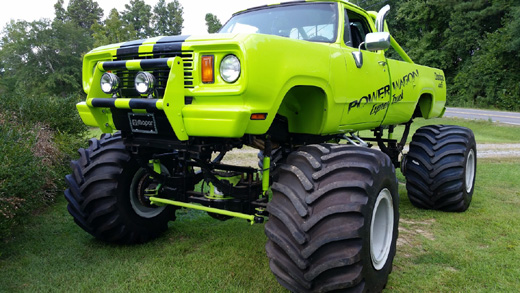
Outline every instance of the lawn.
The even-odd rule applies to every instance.
[[[262,224],[250,225],[244,220],[235,219],[224,222],[214,220],[202,212],[181,210],[176,221],[171,223],[168,231],[160,238],[147,244],[132,246],[117,246],[99,242],[75,225],[67,211],[65,201],[61,196],[57,204],[34,216],[15,233],[16,237],[9,242],[0,244],[0,292],[72,291],[87,292],[95,291],[110,292],[286,292],[272,276],[264,250],[266,240]],[[401,217],[397,253],[387,287],[388,292],[456,291],[460,292],[493,291],[520,292],[520,212],[520,181],[516,179],[520,172],[520,158],[479,159],[475,193],[471,207],[464,213],[448,213],[420,210],[410,205],[403,183],[400,187]],[[519,134],[518,128],[506,135],[508,127],[488,127],[485,120],[481,128],[474,129],[478,136],[487,142],[507,142]],[[400,174],[399,180],[402,184],[405,180]]]
[[[437,118],[433,119],[416,119],[412,125],[408,139],[408,143],[410,141],[417,128],[427,125],[441,124],[448,125],[457,125],[467,127],[473,130],[477,143],[520,143],[520,128],[517,126],[505,124],[499,124],[485,120],[471,120],[451,118]],[[404,130],[404,126],[397,126],[393,136],[396,139],[400,139]],[[372,133],[369,131],[362,131],[361,136],[373,137]]]

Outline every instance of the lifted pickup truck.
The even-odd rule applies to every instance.
[[[408,154],[402,154],[413,119],[441,117],[445,110],[446,84],[442,70],[415,65],[390,34],[384,20],[389,9],[386,5],[379,13],[368,12],[343,0],[299,1],[253,8],[236,13],[217,34],[202,36],[166,36],[105,46],[93,50],[84,57],[83,84],[88,99],[76,105],[85,124],[100,128],[105,134],[99,140],[92,139],[88,148],[79,150],[80,158],[71,164],[73,173],[65,177],[69,187],[65,192],[69,211],[78,225],[98,239],[124,244],[145,242],[159,236],[175,218],[175,211],[180,208],[200,209],[219,220],[237,217],[261,224],[268,217],[264,230],[268,238],[266,250],[272,272],[283,286],[294,292],[322,292],[343,289],[379,292],[386,285],[396,250],[399,214],[399,196],[395,168],[402,168],[410,201],[420,208],[460,212],[468,209],[473,193],[476,164],[476,145],[472,131],[463,127],[438,125],[422,127],[413,135]],[[222,160],[229,151],[246,145],[259,149],[259,168],[223,164]],[[397,126],[403,127],[403,137],[396,139],[393,135]],[[386,50],[394,50],[401,60],[389,59]]]

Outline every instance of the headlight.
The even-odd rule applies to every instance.
[[[149,94],[153,93],[156,82],[155,78],[151,73],[147,72],[140,72],[136,75],[135,82],[135,87],[137,91],[141,94]]]
[[[102,75],[100,82],[101,88],[104,93],[108,94],[112,94],[116,92],[117,92],[120,82],[119,78],[114,74],[113,73],[109,73],[107,72]]]
[[[224,81],[228,82],[229,83],[234,83],[240,76],[241,71],[241,67],[239,59],[234,55],[228,55],[222,59],[220,66],[220,74]]]

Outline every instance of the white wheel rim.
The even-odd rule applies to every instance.
[[[140,179],[142,176],[147,174],[145,170],[141,168],[135,174],[130,187],[130,202],[133,209],[136,214],[143,218],[152,218],[160,214],[167,206],[149,207],[145,206],[139,201],[138,196],[136,191],[138,187]],[[161,166],[162,172],[167,173],[167,170]]]
[[[389,190],[385,188],[386,189],[381,190],[378,196],[374,207],[370,229],[370,250],[373,267],[377,270],[381,270],[383,268],[387,261],[392,243],[394,222],[394,213],[392,196]]]
[[[467,157],[465,172],[465,181],[466,189],[467,193],[470,193],[473,188],[473,184],[475,175],[475,153],[473,149],[471,149]]]

